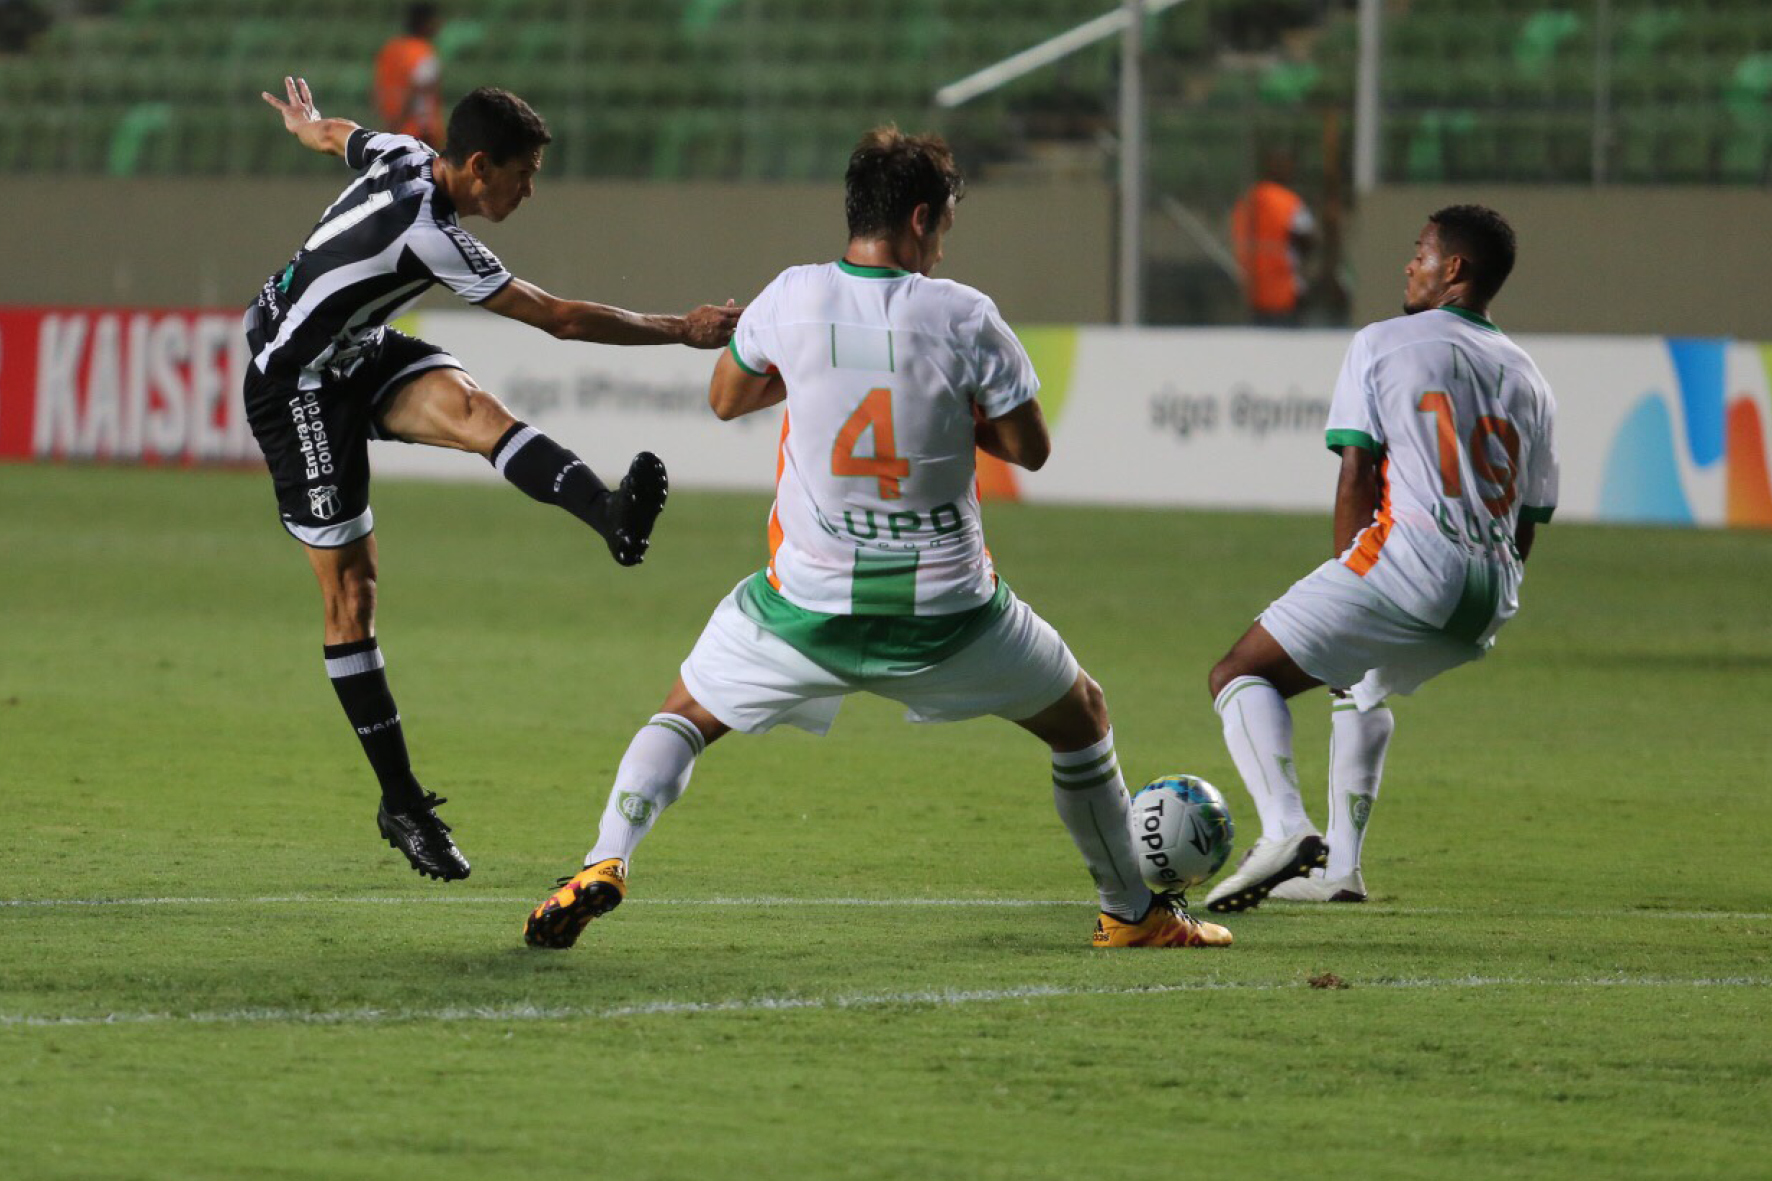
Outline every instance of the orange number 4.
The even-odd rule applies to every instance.
[[[891,391],[885,387],[871,390],[842,426],[833,445],[831,463],[834,476],[877,477],[879,495],[883,500],[900,499],[900,480],[910,475],[910,462],[897,456],[892,413]],[[873,432],[873,456],[857,456],[854,450],[861,436],[870,426]]]
[[[1484,416],[1478,419],[1470,434],[1467,445],[1473,471],[1483,481],[1500,489],[1500,495],[1483,498],[1483,503],[1493,516],[1505,516],[1515,499],[1519,459],[1519,438],[1517,430],[1511,422],[1502,417]],[[1444,391],[1426,391],[1418,402],[1418,411],[1434,415],[1435,420],[1439,465],[1444,495],[1451,499],[1460,498],[1462,491],[1462,478],[1458,460],[1456,424],[1450,399]],[[1497,467],[1487,446],[1491,439],[1499,440],[1506,455],[1506,466]]]

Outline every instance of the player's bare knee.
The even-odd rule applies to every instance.
[[[1241,676],[1247,676],[1248,669],[1244,669],[1244,661],[1237,659],[1237,648],[1224,654],[1224,658],[1212,666],[1212,672],[1207,673],[1207,695],[1217,701],[1217,695],[1224,692],[1224,687]]]
[[[1097,743],[1109,733],[1109,725],[1105,696],[1098,683],[1085,673],[1080,673],[1077,681],[1063,699],[1037,720],[1038,728],[1034,732],[1056,751],[1072,751],[1085,749]]]
[[[1085,673],[1082,678],[1082,719],[1093,733],[1096,740],[1107,733],[1110,725],[1104,692],[1098,683]]]
[[[464,448],[489,456],[501,438],[517,421],[497,397],[475,385],[466,390],[464,413],[460,428]]]

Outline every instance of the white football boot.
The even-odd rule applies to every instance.
[[[1233,873],[1216,884],[1206,897],[1206,910],[1215,913],[1226,913],[1254,909],[1279,885],[1326,865],[1329,848],[1320,834],[1308,832],[1281,839],[1259,839],[1248,851]]]
[[[1268,898],[1278,901],[1308,902],[1361,903],[1367,901],[1368,893],[1360,870],[1356,868],[1350,874],[1334,879],[1327,879],[1324,870],[1313,870],[1310,874],[1280,883],[1269,892]]]

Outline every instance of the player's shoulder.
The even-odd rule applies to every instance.
[[[1400,347],[1446,337],[1448,325],[1438,323],[1439,317],[1431,313],[1413,313],[1372,322],[1356,332],[1355,341],[1372,355],[1377,356]]]
[[[361,161],[360,168],[366,169],[378,166],[391,167],[398,163],[424,164],[437,157],[437,151],[425,142],[411,135],[360,127],[352,132],[347,143],[347,161],[353,163]]]
[[[969,325],[975,326],[986,317],[1001,317],[997,306],[990,296],[976,288],[955,280],[921,275],[912,275],[909,281],[912,285],[911,296],[906,308],[932,330],[943,328],[958,331]]]
[[[785,308],[791,307],[798,301],[818,298],[818,293],[827,283],[821,274],[826,264],[796,264],[782,270],[773,278],[749,301],[749,309],[746,314],[754,321],[759,317],[773,317]]]
[[[995,308],[995,303],[987,294],[976,288],[953,279],[919,275],[913,277],[920,289],[930,297],[970,311]]]
[[[766,286],[765,290],[774,289],[778,291],[801,290],[814,285],[823,285],[829,282],[836,269],[833,263],[804,263],[790,266],[783,270]]]

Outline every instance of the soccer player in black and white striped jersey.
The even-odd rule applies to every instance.
[[[343,158],[358,175],[320,219],[290,262],[268,280],[244,318],[251,359],[243,389],[248,418],[272,474],[283,525],[305,548],[324,597],[326,670],[381,785],[380,832],[422,874],[443,879],[466,878],[470,868],[434,811],[444,801],[415,779],[375,634],[376,549],[369,500],[368,438],[392,439],[477,453],[532,498],[561,507],[597,530],[622,566],[640,563],[667,493],[666,469],[649,451],[640,453],[613,492],[573,453],[513,416],[445,351],[385,326],[438,282],[472,303],[565,339],[622,345],[678,343],[711,350],[727,343],[742,308],[704,305],[683,316],[645,315],[594,303],[560,299],[512,275],[494,254],[458,224],[461,216],[503,221],[529,197],[550,135],[543,120],[517,96],[490,87],[474,91],[455,106],[442,155],[413,137],[373,132],[346,120],[322,118],[304,80],[285,78],[286,100],[263,94],[303,146]]]

